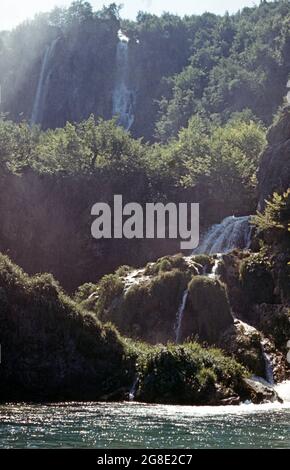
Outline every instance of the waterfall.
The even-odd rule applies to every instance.
[[[135,399],[136,391],[138,382],[138,378],[137,377],[134,381],[134,382],[130,390],[129,395],[129,399],[130,401],[134,401]]]
[[[53,56],[55,48],[58,38],[53,40],[50,46],[46,47],[43,59],[39,78],[35,97],[32,112],[30,121],[31,125],[36,124],[41,124],[42,122],[44,108],[49,76],[49,67],[51,59]]]
[[[219,253],[218,253],[213,267],[211,272],[208,276],[209,278],[216,279],[218,276],[218,272],[219,268],[222,263],[223,259],[223,255]]]
[[[189,292],[188,289],[183,293],[182,301],[179,307],[177,315],[177,322],[175,330],[176,336],[176,343],[178,344],[180,341],[181,333],[181,329],[183,317],[187,301]]]
[[[274,372],[271,360],[269,355],[266,353],[265,348],[263,341],[261,342],[262,354],[264,359],[265,365],[265,374],[268,384],[273,385],[274,385],[275,382],[274,377]]]
[[[119,30],[119,41],[117,46],[116,61],[116,82],[113,94],[113,116],[118,116],[118,121],[120,125],[124,127],[127,131],[131,128],[135,118],[134,114],[135,92],[129,88],[128,84],[129,72],[129,47],[128,45],[129,39]]]
[[[236,248],[245,249],[249,247],[251,239],[251,234],[250,217],[236,217],[232,216],[226,218],[219,224],[212,226],[203,239],[199,246],[194,252],[193,254],[225,254]]]

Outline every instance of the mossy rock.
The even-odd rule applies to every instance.
[[[217,344],[222,333],[233,324],[233,320],[225,286],[219,280],[210,278],[205,276],[198,276],[193,277],[189,285],[189,299],[184,318],[183,338],[190,336],[197,336],[201,341],[205,341],[211,344]]]
[[[189,272],[192,274],[196,274],[198,267],[194,259],[192,263],[188,263],[182,254],[178,254],[174,256],[168,256],[161,258],[154,263],[150,263],[146,266],[144,274],[151,276],[155,276],[160,274],[164,272],[169,272],[175,270],[179,270],[183,272]]]
[[[207,255],[203,254],[198,254],[200,255],[195,255],[194,258],[193,257],[195,263],[203,268],[206,273],[210,273],[211,270],[214,264],[213,258]]]

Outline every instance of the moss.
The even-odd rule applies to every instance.
[[[172,271],[177,269],[186,272],[191,272],[192,274],[196,273],[197,268],[194,263],[190,266],[182,254],[179,254],[175,256],[168,256],[161,258],[155,263],[150,263],[146,266],[144,275],[155,276],[163,272],[167,272]]]
[[[212,267],[214,263],[212,258],[209,256],[204,254],[194,255],[194,262],[198,265],[202,266],[204,269],[206,273],[210,272]]]
[[[173,271],[162,273],[151,280],[131,286],[127,292],[120,298],[115,300],[107,311],[105,318],[113,322],[120,330],[124,334],[134,338],[148,341],[152,343],[161,342],[165,342],[173,338],[177,311],[183,293],[186,288],[189,279],[186,274],[174,269]]]
[[[123,277],[127,275],[130,271],[132,271],[133,268],[129,266],[125,265],[121,266],[115,271],[115,274],[119,277]]]
[[[258,253],[250,256],[241,263],[240,270],[240,281],[244,292],[249,302],[257,304],[266,303],[272,303],[274,300],[274,282],[271,271],[271,264],[268,258],[262,253]]]
[[[207,342],[211,344],[217,344],[221,334],[233,324],[233,320],[227,295],[225,286],[218,280],[203,276],[193,277],[189,285],[189,304],[184,317],[184,326],[183,337],[194,335],[198,335],[199,339]]]

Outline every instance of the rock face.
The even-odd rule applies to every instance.
[[[258,173],[259,191],[259,210],[263,209],[265,205],[265,200],[269,198],[274,192],[284,192],[290,185],[290,106],[286,106],[283,110],[278,120],[270,129],[267,136],[268,144],[263,154],[262,154],[260,166]]]
[[[261,336],[257,330],[249,325],[240,321],[236,320],[234,326],[233,326],[225,332],[221,340],[220,346],[234,357],[249,370],[256,375],[261,377],[265,377],[265,365],[261,347]]]

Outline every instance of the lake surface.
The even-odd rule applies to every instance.
[[[290,448],[290,406],[277,404],[261,405],[243,405],[236,407],[189,407],[127,403],[68,403],[64,404],[33,405],[29,404],[6,404],[0,406],[0,448],[84,448],[131,449],[146,448],[159,449],[182,448],[187,449],[210,448]]]

